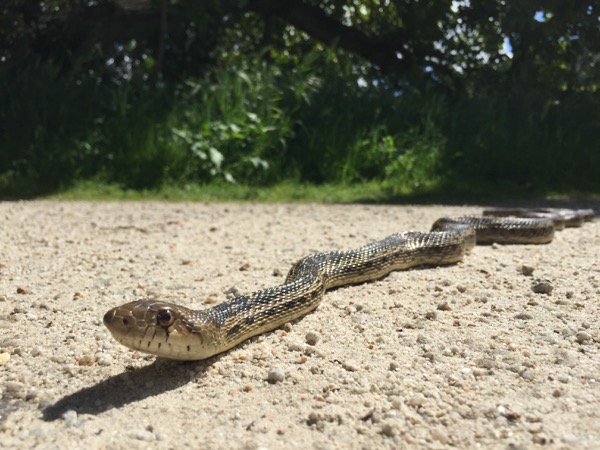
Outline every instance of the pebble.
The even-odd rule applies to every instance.
[[[572,351],[562,349],[557,352],[555,362],[557,364],[564,365],[571,368],[577,366],[578,357],[576,353]]]
[[[592,341],[592,337],[591,334],[585,331],[580,331],[576,333],[575,337],[578,343],[580,344],[584,344],[590,341]]]
[[[108,366],[112,364],[113,363],[113,359],[111,355],[105,353],[101,353],[96,356],[97,362],[98,365],[103,366]]]
[[[381,427],[381,431],[383,435],[390,437],[392,437],[398,435],[400,430],[396,423],[388,422],[384,422]]]
[[[305,344],[302,343],[297,341],[288,341],[287,346],[288,350],[292,351],[303,352],[305,351]]]
[[[313,346],[317,344],[320,338],[319,334],[313,331],[309,331],[305,336],[306,343]]]
[[[321,414],[315,411],[311,411],[308,416],[308,423],[311,424],[315,424],[320,421],[322,420],[322,418]]]
[[[223,292],[227,295],[225,296],[229,299],[232,299],[243,295],[242,291],[236,286],[233,286]]]
[[[407,400],[406,403],[407,405],[415,407],[419,407],[423,405],[424,404],[426,400],[425,396],[421,393],[417,393]]]
[[[550,295],[553,290],[553,286],[550,281],[538,279],[533,283],[532,288],[533,293],[544,294]]]
[[[530,381],[534,380],[535,376],[535,375],[534,371],[528,368],[527,368],[521,372],[520,375],[522,378],[528,381]]]
[[[496,363],[493,359],[487,358],[481,358],[476,361],[477,366],[480,368],[488,369],[492,369],[496,368],[497,364]]]
[[[575,444],[578,442],[578,438],[574,434],[566,433],[561,437],[561,441],[565,443],[566,444],[574,445]]]
[[[533,273],[535,269],[533,267],[526,265],[522,265],[520,269],[521,273],[526,276],[532,276]]]
[[[514,316],[516,319],[525,320],[529,320],[533,318],[534,317],[530,314],[526,313],[520,313]]]
[[[85,355],[80,358],[77,359],[77,364],[81,366],[91,366],[94,364],[95,360],[95,358],[91,355]]]
[[[359,370],[358,364],[355,361],[351,360],[347,360],[342,363],[342,367],[346,370],[350,372],[354,372]]]
[[[65,425],[68,427],[74,427],[78,426],[81,422],[78,420],[78,416],[76,411],[74,410],[66,410],[62,415],[63,420],[65,421]]]
[[[442,302],[444,303],[440,303],[437,307],[438,310],[443,311],[449,311],[452,309],[449,303],[447,302]]]
[[[131,430],[128,434],[129,437],[135,439],[142,441],[149,442],[154,440],[154,434],[147,430],[140,429],[136,430]]]
[[[425,336],[421,334],[420,333],[417,337],[416,342],[419,344],[425,344],[429,343],[429,339]]]
[[[5,393],[8,397],[13,398],[25,399],[26,395],[26,387],[23,383],[16,381],[7,381],[5,385]]]
[[[436,427],[431,430],[431,435],[433,439],[445,445],[449,442],[449,438],[445,431],[441,428],[440,427]]]
[[[1,353],[0,354],[0,365],[5,365],[9,362],[11,357],[9,352],[3,352]]]
[[[267,380],[271,383],[275,383],[280,382],[284,380],[286,375],[284,371],[280,368],[276,367],[273,367],[269,369],[267,376]]]

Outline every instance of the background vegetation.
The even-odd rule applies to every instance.
[[[409,195],[537,195],[553,192],[600,192],[600,3],[596,0],[549,1],[491,0],[486,1],[424,0],[108,0],[5,0],[0,7],[0,195],[22,197],[82,188],[96,192],[103,184],[126,190],[213,192],[216,186],[228,186],[232,197],[274,186],[287,197],[310,192],[305,186],[343,186],[357,198],[387,199]],[[96,194],[116,195],[113,187]]]

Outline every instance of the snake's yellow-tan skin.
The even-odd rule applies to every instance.
[[[161,357],[182,360],[195,360],[204,359],[228,350],[251,337],[274,329],[303,316],[317,307],[325,291],[332,288],[374,280],[385,276],[391,272],[423,265],[443,265],[456,263],[462,259],[465,253],[476,244],[545,244],[554,238],[555,223],[564,222],[565,214],[551,213],[554,215],[531,218],[504,218],[477,216],[442,218],[433,225],[431,232],[407,232],[394,234],[384,239],[353,250],[318,253],[302,258],[291,267],[284,284],[244,295],[205,310],[194,310],[178,305],[155,300],[138,300],[112,309],[105,314],[104,323],[116,340],[127,347]]]

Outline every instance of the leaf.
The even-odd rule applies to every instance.
[[[224,175],[225,180],[230,183],[235,184],[236,184],[236,181],[234,177],[229,172],[225,172]]]
[[[224,161],[224,157],[222,153],[214,147],[210,147],[208,150],[209,154],[209,160],[219,169],[220,169],[223,161]]]

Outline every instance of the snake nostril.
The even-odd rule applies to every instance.
[[[122,323],[124,326],[128,326],[129,324],[129,320],[126,318],[122,318]]]

